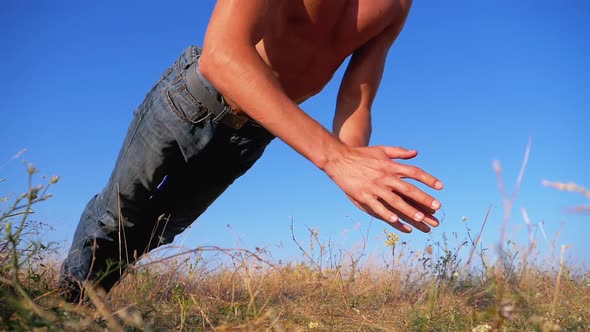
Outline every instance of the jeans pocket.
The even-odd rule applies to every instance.
[[[193,124],[197,124],[208,118],[210,114],[209,110],[205,107],[190,94],[187,89],[185,80],[182,75],[178,80],[170,85],[165,91],[165,98],[171,110],[182,120]]]

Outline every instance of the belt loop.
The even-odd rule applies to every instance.
[[[216,115],[212,120],[216,123],[220,122],[220,120],[222,120],[228,112],[231,112],[231,108],[230,110],[229,107],[228,107],[224,105],[223,110],[221,113],[217,114]]]

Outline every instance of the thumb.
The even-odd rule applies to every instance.
[[[381,146],[382,151],[390,158],[393,159],[411,159],[417,156],[418,152],[415,150],[410,150],[400,147]]]

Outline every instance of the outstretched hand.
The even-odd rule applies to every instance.
[[[417,167],[396,162],[392,159],[411,159],[417,156],[417,151],[397,147],[375,146],[373,147],[346,147],[343,153],[328,161],[324,170],[330,177],[347,195],[352,202],[362,210],[376,218],[384,221],[402,232],[408,233],[413,230],[408,224],[424,232],[430,232],[430,226],[437,227],[439,222],[434,215],[441,206],[440,202],[414,185],[403,179],[413,179],[420,182],[434,189],[439,190],[443,188],[442,182],[423,170]],[[399,220],[403,220],[406,224]]]

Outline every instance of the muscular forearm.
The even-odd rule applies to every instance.
[[[362,107],[358,101],[355,102],[344,97],[340,96],[338,99],[337,106],[333,123],[333,133],[339,138],[342,143],[352,147],[361,147],[369,145],[372,130],[371,119],[371,113],[369,107]]]

